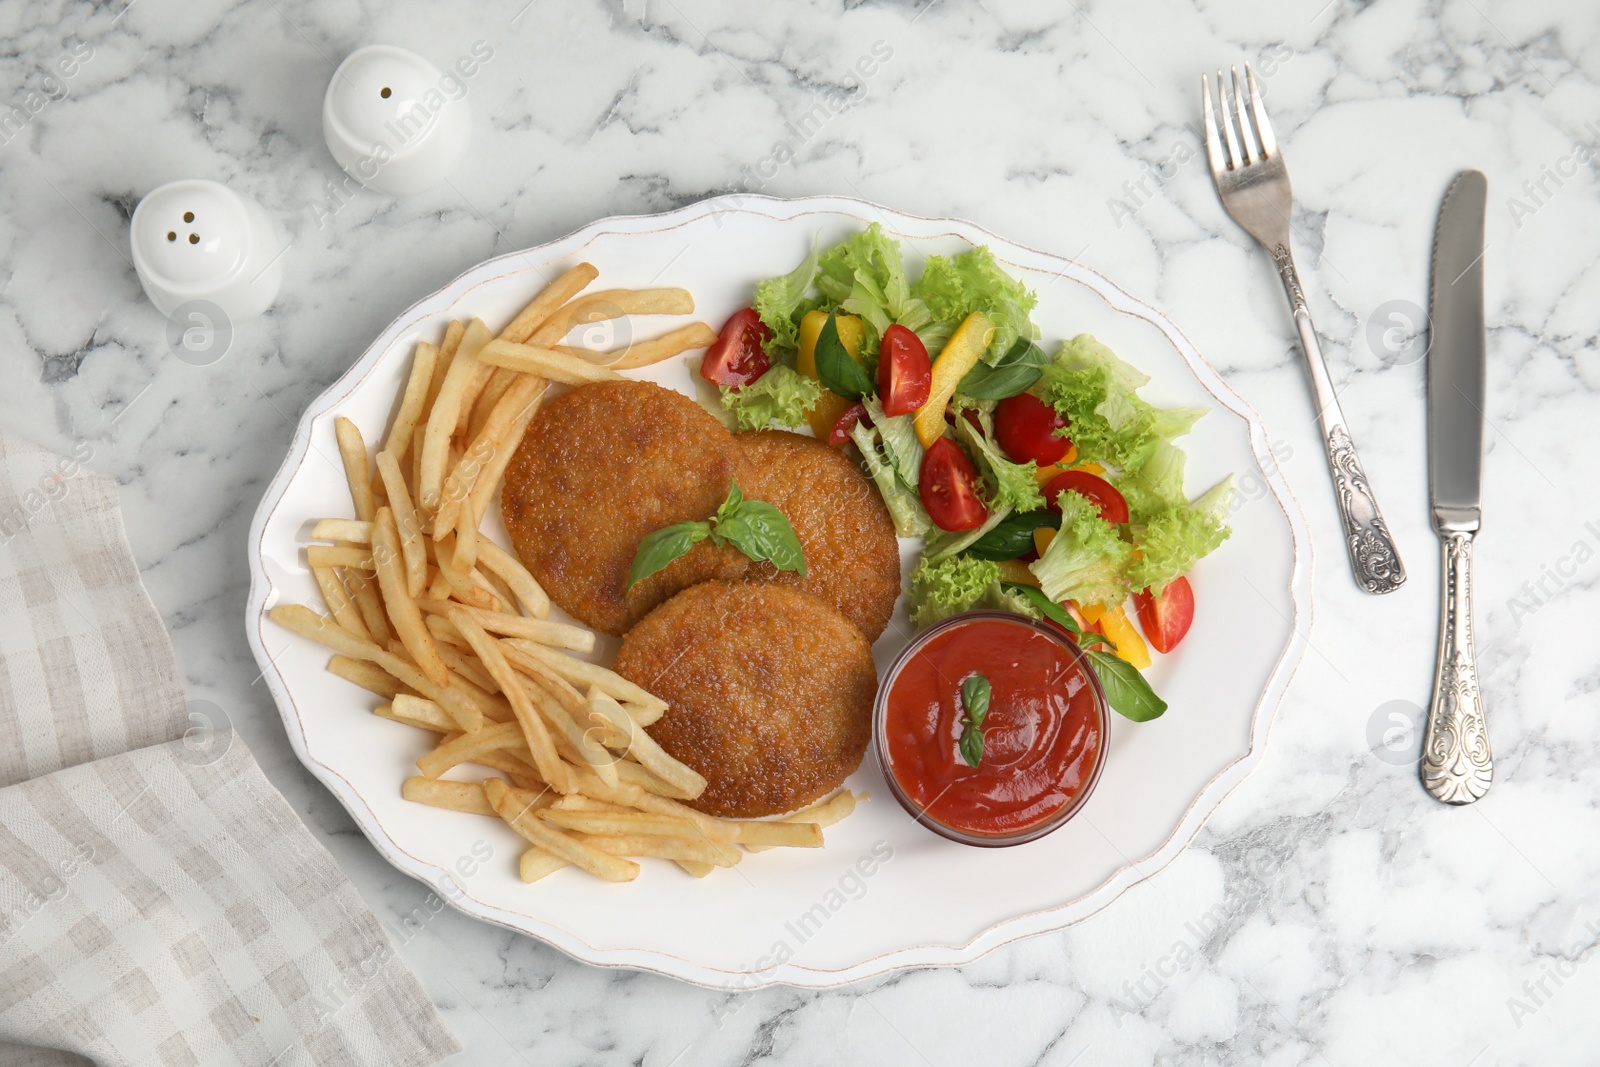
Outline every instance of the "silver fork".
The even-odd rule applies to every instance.
[[[1217,95],[1221,116],[1220,128],[1215,119],[1208,77],[1201,75],[1207,151],[1212,174],[1223,206],[1230,216],[1272,255],[1290,304],[1318,408],[1318,418],[1346,536],[1346,546],[1356,581],[1367,593],[1389,593],[1405,582],[1405,572],[1361,466],[1330,379],[1290,250],[1291,185],[1249,64],[1245,68],[1250,105],[1248,114],[1237,68],[1232,69],[1234,107],[1232,111],[1221,71],[1217,72]]]

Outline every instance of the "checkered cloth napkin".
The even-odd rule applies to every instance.
[[[232,731],[213,731],[187,708],[171,644],[143,587],[123,531],[114,483],[84,469],[87,451],[61,457],[0,431],[0,1064],[34,1067],[235,1065],[428,1065],[459,1049],[377,921],[323,847],[309,834]]]

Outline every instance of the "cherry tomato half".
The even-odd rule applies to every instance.
[[[828,444],[834,446],[843,446],[851,442],[850,432],[857,424],[865,422],[870,426],[871,422],[864,404],[858,401],[846,409],[835,422],[828,436]]]
[[[919,496],[934,524],[942,530],[953,532],[975,529],[988,520],[989,512],[978,493],[978,473],[972,461],[954,440],[942,436],[928,448],[921,464],[919,478]]]
[[[932,375],[931,362],[925,345],[913,331],[899,324],[889,326],[881,340],[878,370],[879,393],[885,414],[890,417],[913,413],[927,402],[930,394]]]
[[[1031,460],[1043,468],[1061,461],[1073,444],[1067,437],[1057,436],[1056,432],[1067,428],[1067,420],[1056,412],[1054,408],[1028,393],[1022,393],[999,401],[994,416],[996,437],[1000,446],[1013,461],[1023,464]]]
[[[770,332],[753,308],[746,308],[732,315],[724,325],[716,341],[707,350],[701,364],[700,373],[705,380],[720,386],[741,387],[761,377],[771,365],[763,344],[770,338]]]
[[[1070,470],[1053,477],[1043,491],[1047,506],[1052,510],[1059,512],[1058,497],[1064,491],[1074,491],[1087,498],[1097,506],[1101,518],[1110,523],[1123,523],[1129,521],[1129,511],[1124,496],[1107,481],[1086,471]]]
[[[1188,632],[1193,620],[1195,605],[1192,588],[1186,577],[1179,577],[1169,584],[1159,597],[1146,589],[1133,595],[1141,626],[1152,647],[1164,654],[1172,651]]]

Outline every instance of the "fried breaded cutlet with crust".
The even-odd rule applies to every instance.
[[[650,728],[651,735],[665,750],[707,778],[707,790],[689,804],[710,815],[749,818],[790,812],[832,793],[859,765],[869,740],[877,677],[869,643],[857,628],[818,597],[780,584],[713,581],[687,588],[654,610],[625,636],[612,669],[666,701],[669,709]]]
[[[892,519],[875,486],[844,452],[812,437],[779,430],[736,433],[734,440],[744,454],[747,471],[739,483],[746,497],[772,503],[789,519],[803,550],[807,573],[780,572],[768,562],[753,563],[745,578],[788,584],[820,597],[857,626],[871,643],[885,630],[901,590],[900,551]]]
[[[533,421],[506,471],[502,500],[503,517],[518,555],[555,603],[586,625],[619,636],[656,606],[683,588],[710,579],[736,579],[746,571],[749,560],[734,548],[704,542],[625,593],[627,575],[642,538],[669,525],[712,517],[736,480],[745,481],[742,453],[725,427],[688,397],[649,382],[628,380],[583,385],[549,400]]]

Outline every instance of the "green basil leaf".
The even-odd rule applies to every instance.
[[[1006,590],[1025,598],[1046,618],[1060,625],[1075,637],[1082,638],[1082,630],[1074,618],[1059,605],[1052,601],[1036,587],[1017,583],[1002,583]]]
[[[690,550],[694,544],[710,535],[711,525],[702,521],[687,521],[655,531],[642,540],[628,572],[626,589],[630,590],[638,582],[653,575]]]
[[[1037,367],[1025,366],[993,367],[979,363],[960,380],[955,390],[959,396],[977,400],[1001,400],[1023,393],[1033,386],[1042,376],[1042,370]]]
[[[975,558],[999,562],[1019,558],[1034,548],[1033,530],[1043,527],[1059,529],[1061,518],[1059,514],[1043,507],[1030,512],[1010,514],[967,548],[967,553]]]
[[[962,758],[970,767],[977,768],[981,761],[984,749],[984,738],[981,730],[974,727],[968,727],[963,733],[959,742],[959,751]]]
[[[997,368],[1003,368],[1017,366],[1043,367],[1053,362],[1052,358],[1035,342],[1029,339],[1019,337],[1007,351],[993,364]]]
[[[795,571],[804,576],[806,569],[803,550],[791,525],[779,509],[767,502],[756,500],[743,500],[716,523],[714,534],[719,540],[728,542],[752,559],[770,561],[781,571]]]
[[[854,401],[874,392],[874,384],[864,368],[850,356],[839,337],[836,319],[837,313],[832,311],[820,332],[815,348],[815,359],[818,378],[823,386],[839,396]]]
[[[714,523],[719,524],[724,521],[738,509],[743,502],[743,494],[736,482],[730,482],[730,490],[725,500],[719,507],[713,520]]]
[[[963,682],[960,692],[962,704],[965,711],[965,721],[976,727],[982,727],[989,708],[991,696],[991,687],[987,678],[981,674],[974,674]]]
[[[1096,672],[1111,708],[1134,722],[1144,722],[1157,718],[1167,710],[1168,705],[1156,695],[1137,668],[1114,655],[1095,649],[1083,651]]]

